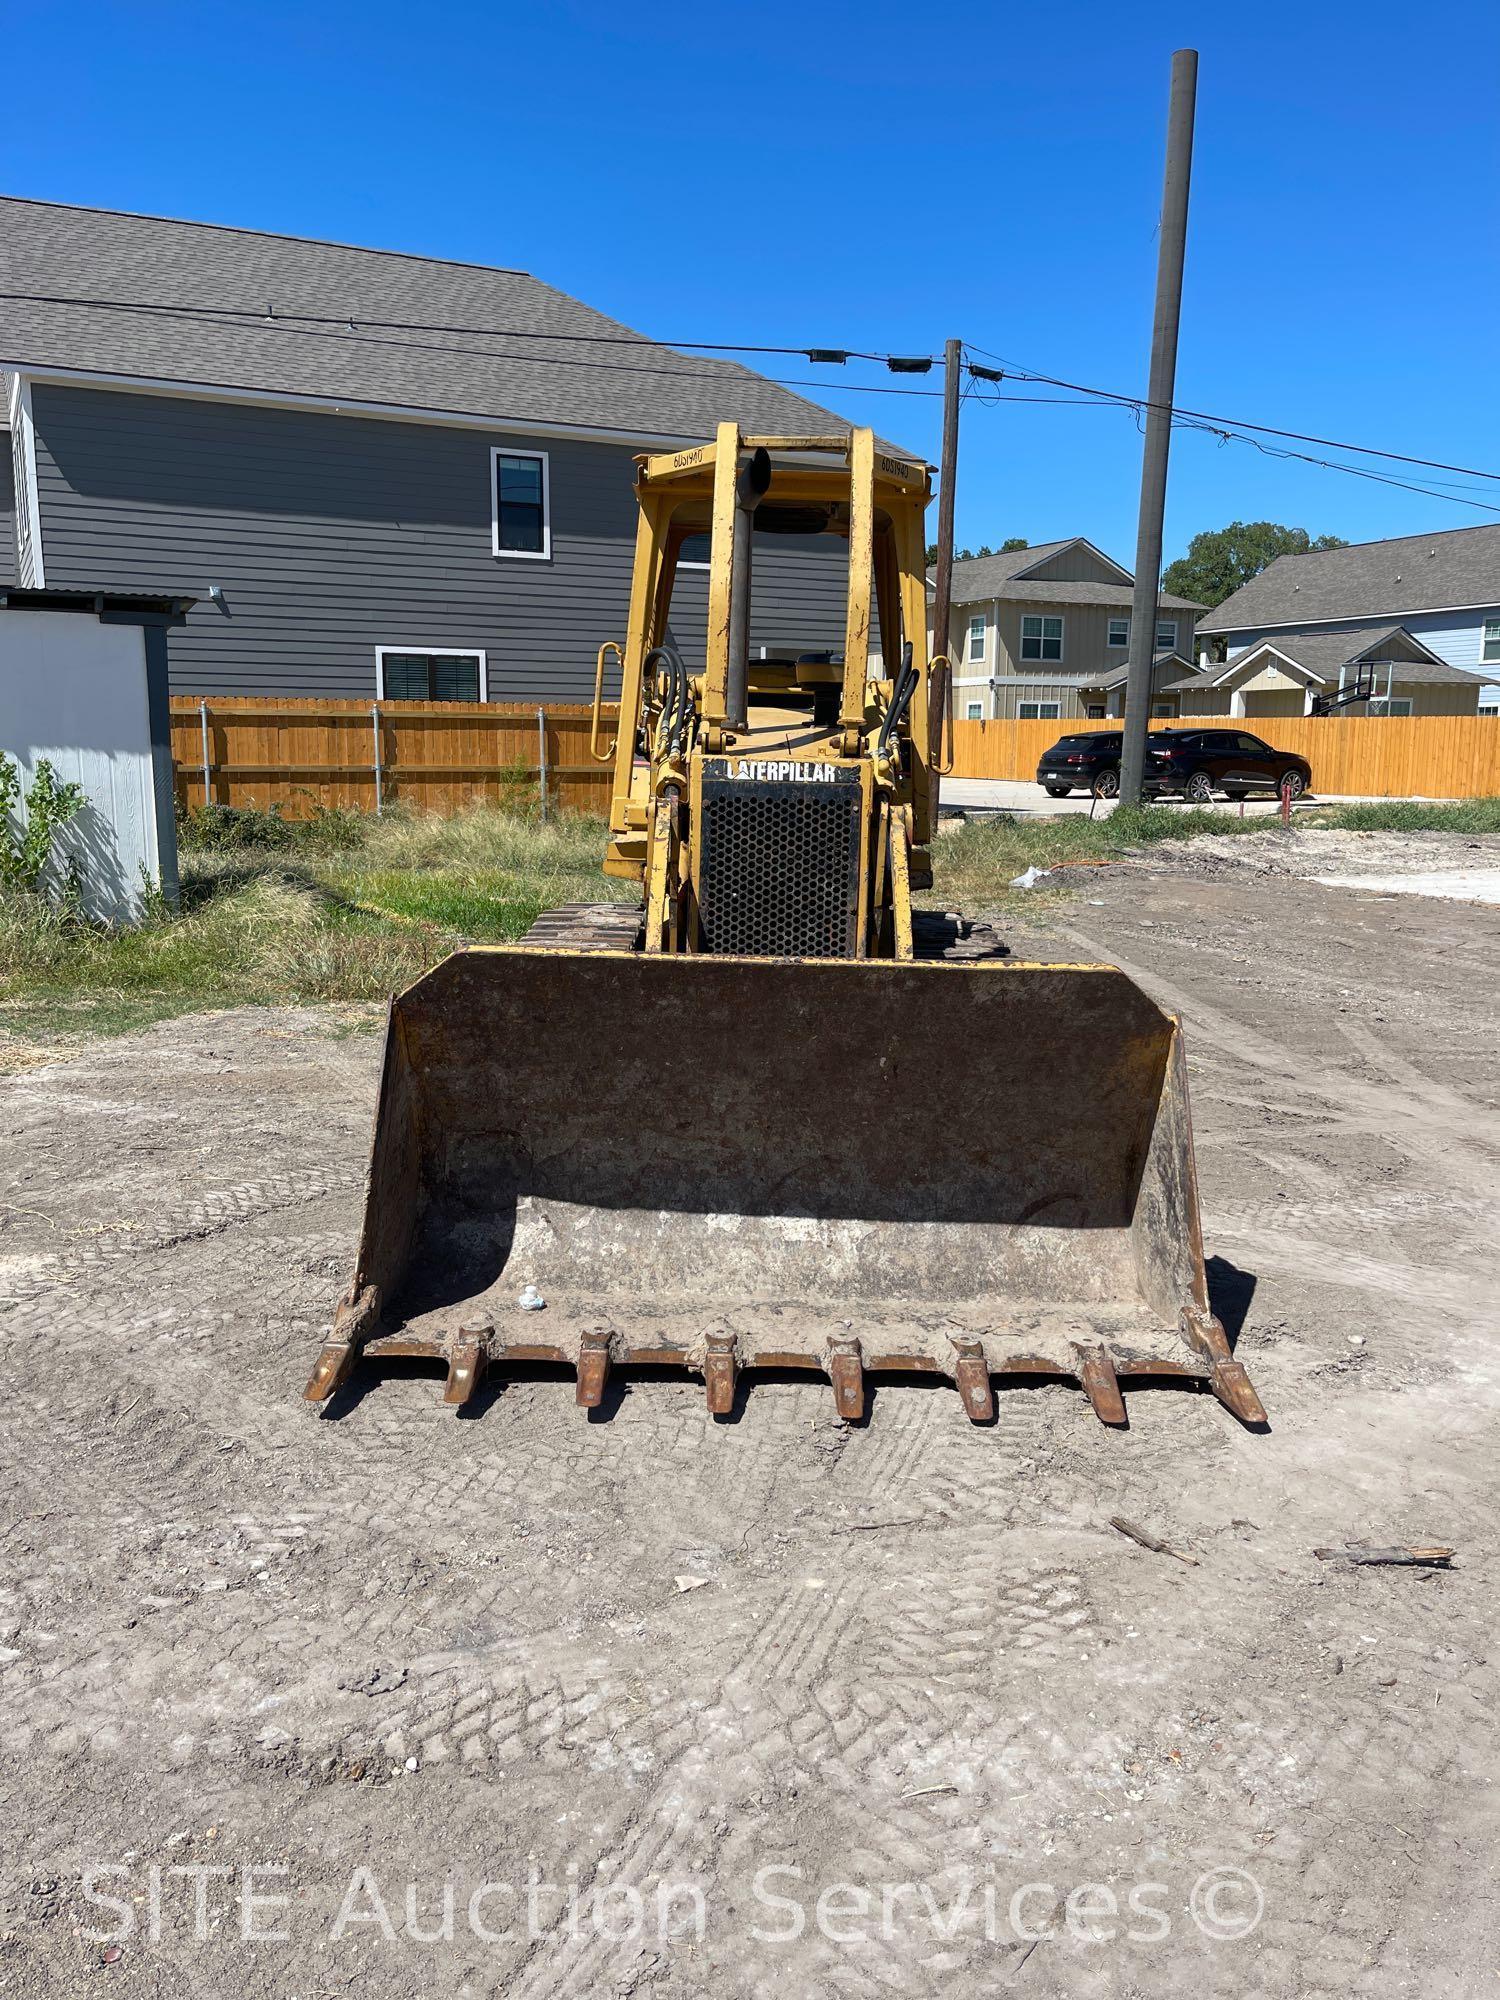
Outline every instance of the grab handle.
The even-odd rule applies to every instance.
[[[616,642],[607,642],[599,648],[596,665],[596,677],[592,708],[590,743],[590,753],[595,762],[608,763],[614,758],[618,738],[602,753],[599,748],[599,737],[606,656],[613,653],[623,669],[623,648]]]

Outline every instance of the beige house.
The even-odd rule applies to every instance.
[[[1282,630],[1244,648],[1226,663],[1208,664],[1170,684],[1165,692],[1179,700],[1178,714],[1270,718],[1329,713],[1355,715],[1474,715],[1479,711],[1481,683],[1476,675],[1444,663],[1433,650],[1400,625],[1344,626],[1306,631]]]
[[[1086,540],[1074,538],[954,564],[950,627],[954,712],[959,719],[1103,717],[1123,713],[1125,672],[1129,647],[1133,580],[1131,574]],[[1175,683],[1192,672],[1196,624],[1206,607],[1166,593],[1158,597],[1153,712],[1168,717],[1179,713]]]

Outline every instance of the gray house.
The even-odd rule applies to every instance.
[[[173,589],[198,600],[171,648],[172,689],[179,694],[586,700],[600,644],[623,636],[635,525],[632,454],[703,440],[726,418],[767,435],[845,432],[847,421],[736,364],[665,349],[525,273],[208,225],[0,198],[0,288],[7,296],[0,346],[15,475],[11,578],[22,586]],[[757,559],[752,642],[824,648],[842,643],[847,545],[829,536],[794,546],[768,538]],[[674,602],[674,632],[691,661],[706,626],[706,572],[684,570]]]

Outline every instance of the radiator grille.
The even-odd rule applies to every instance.
[[[856,774],[851,782],[755,782],[703,780],[699,868],[699,897],[705,947],[710,951],[751,955],[841,958],[854,956],[860,857],[860,788]]]

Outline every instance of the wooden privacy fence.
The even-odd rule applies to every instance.
[[[290,817],[304,817],[323,806],[370,812],[396,803],[420,812],[451,814],[474,802],[540,799],[546,807],[607,812],[612,768],[589,757],[590,707],[582,704],[512,704],[227,697],[173,699],[170,706],[177,800],[183,805],[278,806]],[[601,728],[602,748],[613,739],[616,710],[607,707]]]
[[[1276,748],[1306,757],[1312,767],[1314,794],[1389,797],[1465,798],[1500,794],[1500,718],[1489,716],[1273,718],[1200,717],[1152,724],[1153,729],[1242,728]],[[960,721],[954,722],[954,777],[1034,781],[1039,756],[1062,735],[1121,727],[1118,720],[1029,720]]]
[[[279,806],[293,818],[333,805],[367,812],[397,802],[417,811],[447,814],[479,801],[544,798],[549,808],[607,811],[612,769],[589,758],[590,708],[585,704],[499,704],[345,700],[179,697],[171,703],[177,795],[183,805]],[[1248,719],[1242,726],[1279,748],[1308,758],[1316,794],[1447,798],[1500,794],[1500,718],[1454,717]],[[953,724],[955,777],[1033,781],[1040,754],[1061,735],[1119,727],[1118,720],[957,721]],[[1186,718],[1156,727],[1234,727],[1233,718]],[[613,734],[616,711],[610,706],[601,733],[607,745]]]

